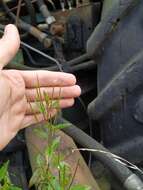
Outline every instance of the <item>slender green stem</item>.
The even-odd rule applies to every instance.
[[[34,115],[36,121],[39,123],[38,117],[37,116],[30,102],[27,100],[27,101],[29,104],[31,110]]]
[[[39,79],[37,74],[37,79],[38,87],[36,89],[39,102],[40,106],[40,107],[44,109],[42,112],[44,119],[45,120],[47,120],[45,110],[46,112],[45,106],[42,99],[42,94],[40,88],[40,84]]]
[[[79,159],[76,165],[75,171],[74,172],[70,183],[67,189],[67,190],[71,190],[70,189],[72,185],[77,171],[79,164],[80,159]]]

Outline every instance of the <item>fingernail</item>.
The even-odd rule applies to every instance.
[[[12,24],[9,24],[5,27],[4,34],[8,35],[7,34],[12,26],[14,26]]]
[[[5,28],[4,34],[5,33],[7,33],[9,29],[9,25],[8,24]]]

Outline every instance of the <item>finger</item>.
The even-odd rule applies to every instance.
[[[81,92],[81,90],[79,86],[78,85],[74,85],[74,86],[65,87],[59,88],[61,87],[53,87],[55,88],[50,87],[44,88],[45,87],[41,88],[40,89],[40,90],[42,97],[41,96],[42,100],[46,99],[44,97],[44,93],[46,93],[49,97],[54,99],[59,98],[74,98],[80,96]],[[26,89],[26,96],[29,101],[35,101],[37,96],[37,90],[35,89]]]
[[[33,88],[37,87],[39,81],[40,86],[43,87],[53,87],[60,86],[58,87],[66,86],[70,86],[75,85],[76,81],[76,79],[74,75],[70,74],[57,72],[48,71],[44,71],[40,70],[42,71],[20,71],[21,75],[22,75],[25,82],[26,87],[29,88]]]
[[[14,25],[10,24],[6,26],[5,29],[3,37],[0,40],[0,69],[2,69],[15,55],[18,50],[20,44],[20,40],[17,28]]]
[[[36,118],[35,119],[35,115],[26,115],[24,119],[22,124],[22,128],[20,129],[25,128],[33,124],[40,123],[38,122],[44,121],[44,119],[43,114],[36,114]],[[49,115],[50,118],[54,117],[55,114],[56,116],[56,110],[52,110]]]
[[[50,106],[50,108],[48,107],[46,107],[46,103],[44,101],[43,104],[44,106],[47,111],[49,111],[49,108],[51,112],[51,109],[58,109],[60,106],[60,108],[64,108],[71,107],[74,103],[74,99],[72,98],[70,99],[64,99],[59,101],[59,106],[53,103],[55,102],[54,100],[52,103],[53,106]],[[27,116],[29,114],[40,113],[39,103],[33,102],[29,103],[27,103],[27,107],[26,112]]]

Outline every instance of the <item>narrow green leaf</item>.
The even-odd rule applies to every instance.
[[[67,165],[67,163],[63,161],[59,163],[60,178],[60,182],[61,186],[65,188],[65,186],[66,188],[69,183],[71,178],[71,169],[69,165],[68,163]]]
[[[58,147],[60,143],[60,137],[58,137],[54,139],[51,145],[46,148],[45,152],[48,157],[51,157],[54,152],[55,152]]]
[[[9,162],[9,161],[6,162],[1,166],[0,171],[0,181],[4,179],[7,175],[8,168]]]
[[[10,186],[8,190],[23,190],[20,188],[15,186],[11,186],[11,188]]]
[[[56,150],[58,147],[60,143],[60,137],[58,137],[54,139],[52,143],[52,150],[55,151],[56,151]]]
[[[57,129],[61,130],[62,129],[69,127],[70,126],[67,122],[67,124],[60,124],[54,125],[54,128]]]
[[[49,106],[50,99],[48,95],[49,94],[44,91],[43,93],[45,102],[46,102],[46,105]]]

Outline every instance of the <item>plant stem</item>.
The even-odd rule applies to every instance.
[[[77,171],[79,164],[80,159],[79,159],[76,165],[76,166],[73,176],[69,185],[67,189],[67,190],[71,190],[70,189],[72,185]]]

